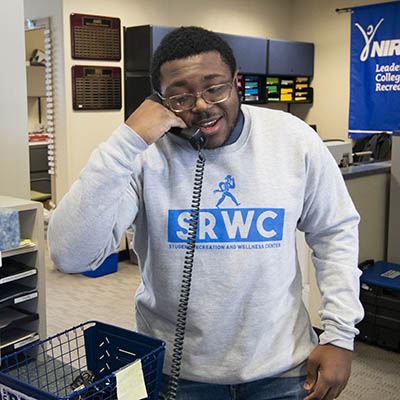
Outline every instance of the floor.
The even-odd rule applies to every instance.
[[[46,272],[47,284],[47,316],[48,336],[55,334],[89,320],[96,320],[130,329],[135,329],[134,314],[134,294],[140,282],[138,267],[128,262],[119,263],[118,272],[96,278],[87,277],[81,274],[74,275],[64,274],[56,270],[47,254],[46,259],[47,268]],[[339,400],[400,400],[400,354],[389,351],[360,342],[356,342],[351,377],[345,390],[340,396]]]
[[[127,262],[120,262],[118,266],[118,272],[95,278],[87,277],[81,274],[65,274],[58,271],[47,258],[46,283],[47,311],[47,335],[51,336],[88,320],[95,320],[129,329],[135,329],[134,310],[134,294],[140,282],[140,274],[137,266]]]

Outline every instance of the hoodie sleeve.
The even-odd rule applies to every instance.
[[[317,282],[322,298],[322,308],[319,313],[324,331],[320,337],[320,344],[330,343],[349,350],[353,350],[354,336],[359,333],[355,326],[363,317],[363,309],[359,299],[359,277],[361,272],[358,268],[358,226],[360,218],[353,204],[341,173],[333,157],[318,136],[314,134],[311,138],[305,162],[306,185],[303,209],[299,223],[298,228],[305,233],[306,241],[312,250],[312,260],[315,268]]]
[[[139,204],[141,164],[137,157],[149,147],[136,133],[125,124],[121,124],[108,140],[100,145],[92,154],[87,164],[81,172],[79,177],[58,205],[51,218],[48,230],[48,243],[51,258],[58,268],[64,272],[75,273],[96,269],[108,255],[118,250],[122,235],[135,218],[137,213]]]

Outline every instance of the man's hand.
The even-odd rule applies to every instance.
[[[165,133],[172,127],[188,128],[183,120],[161,104],[152,100],[145,100],[129,117],[125,123],[130,127],[150,145],[160,138]]]
[[[352,359],[352,352],[330,344],[318,345],[309,356],[307,378],[304,387],[310,394],[303,400],[331,400],[336,399],[345,387],[350,376]]]

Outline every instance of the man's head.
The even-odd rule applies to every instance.
[[[231,71],[232,77],[236,71],[236,62],[231,48],[222,38],[215,33],[199,27],[189,26],[191,27],[183,27],[175,29],[165,36],[156,50],[152,58],[151,69],[151,77],[154,90],[160,92],[160,67],[166,62],[181,59],[211,51],[217,51],[220,55]]]
[[[152,60],[151,73],[153,87],[164,99],[164,104],[184,120],[188,126],[198,126],[207,137],[209,148],[221,146],[229,136],[235,125],[238,116],[240,103],[237,91],[237,79],[236,63],[232,50],[224,40],[213,32],[197,27],[181,27],[167,34],[155,52]],[[189,94],[194,102],[192,108],[180,110],[173,106],[180,103],[168,101],[177,97],[180,102],[182,94]],[[217,96],[217,91],[223,91],[222,97]]]

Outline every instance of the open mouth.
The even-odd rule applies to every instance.
[[[221,121],[221,117],[213,119],[207,121],[201,122],[198,124],[196,124],[201,130],[204,134],[211,134],[218,130],[220,119]]]

